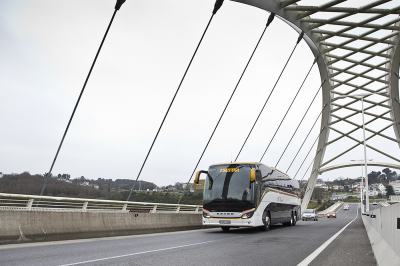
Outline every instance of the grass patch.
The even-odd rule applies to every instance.
[[[352,196],[350,196],[348,197],[344,199],[343,198],[343,202],[349,202],[353,203],[360,202],[360,199],[358,197]]]
[[[316,208],[321,204],[316,201],[312,201],[310,202],[309,203],[307,207],[307,209],[312,209]]]
[[[329,202],[325,202],[320,205],[317,209],[317,211],[322,211],[329,208],[331,206],[335,204],[337,202],[331,201]]]

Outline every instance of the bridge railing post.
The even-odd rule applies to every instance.
[[[88,202],[84,202],[84,203],[82,207],[82,211],[85,212],[86,212],[88,204]]]
[[[181,211],[180,210],[180,206],[177,206],[176,211],[177,212]]]
[[[26,209],[27,208],[29,210],[33,209],[32,208],[33,203],[34,199],[29,199],[27,203]]]
[[[126,211],[127,209],[127,205],[129,204],[124,204],[122,210],[122,211]]]
[[[156,213],[157,208],[157,204],[156,206],[155,204],[151,212],[154,213]]]

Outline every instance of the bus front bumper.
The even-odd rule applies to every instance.
[[[254,223],[253,219],[244,219],[238,218],[234,219],[216,218],[203,218],[203,225],[209,226],[222,227],[220,226],[237,227],[255,227],[255,223]]]

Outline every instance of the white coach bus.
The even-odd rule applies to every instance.
[[[296,180],[292,180],[288,175],[272,167],[269,167],[261,163],[235,163],[217,164],[211,165],[207,171],[197,171],[194,183],[198,184],[201,173],[206,175],[204,186],[203,205],[203,225],[220,227],[224,230],[228,230],[235,227],[258,227],[264,231],[268,230],[271,224],[275,224],[282,223],[283,225],[294,226],[297,220],[301,218],[300,205],[301,207],[299,184]]]

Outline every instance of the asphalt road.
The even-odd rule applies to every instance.
[[[321,218],[317,221],[298,221],[297,225],[293,227],[278,225],[272,226],[270,231],[264,232],[254,229],[235,229],[225,232],[218,228],[157,234],[95,239],[12,245],[0,246],[0,265],[16,265],[20,266],[49,265],[151,265],[263,265],[296,265],[302,261],[347,224],[356,217],[357,209],[357,204],[350,204],[350,210],[346,211],[340,210],[336,219]]]
[[[313,266],[325,265],[323,266],[334,266],[338,265],[345,266],[361,265],[366,266],[377,266],[369,239],[360,215],[358,217],[334,240],[321,252],[319,256],[308,265]],[[381,207],[381,205],[374,205],[370,204],[370,210],[376,209]],[[354,206],[350,205],[350,209]]]

